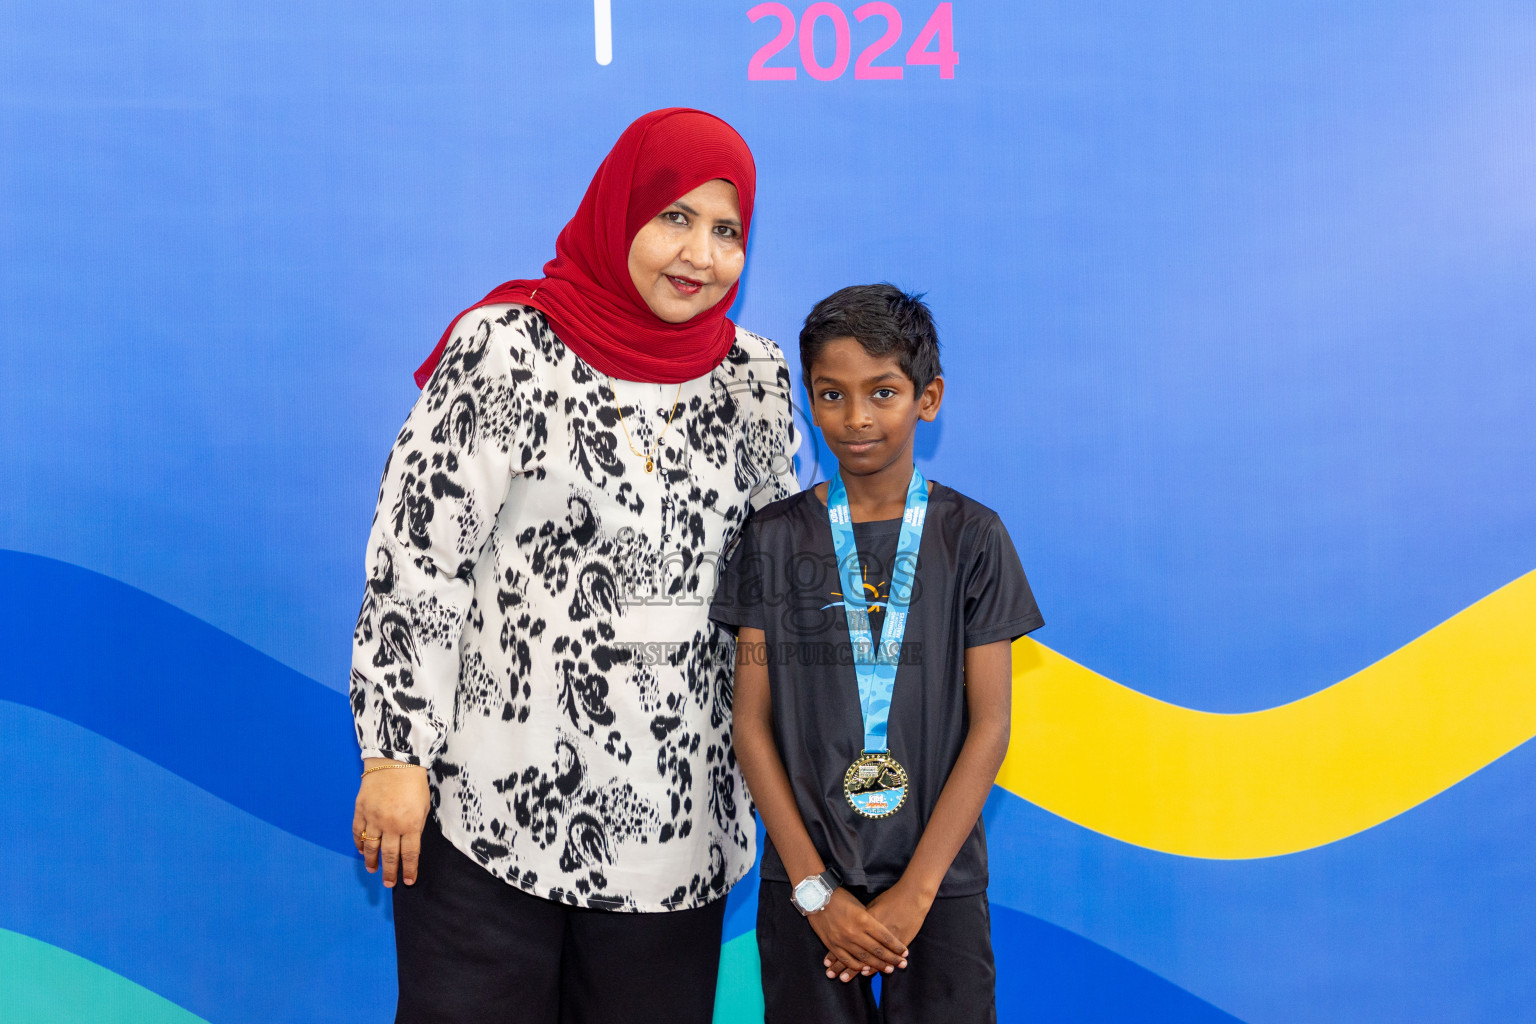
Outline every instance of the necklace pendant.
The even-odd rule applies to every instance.
[[[651,457],[647,456],[645,463],[645,471],[651,474],[654,470],[654,461]]]

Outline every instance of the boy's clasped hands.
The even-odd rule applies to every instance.
[[[898,882],[865,906],[843,887],[835,890],[825,909],[809,916],[807,920],[828,950],[823,962],[827,977],[847,982],[858,976],[869,976],[878,972],[888,974],[908,965],[909,945],[923,924],[932,902],[903,882]]]

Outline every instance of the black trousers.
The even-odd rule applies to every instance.
[[[447,841],[434,820],[423,834],[421,862],[415,885],[393,887],[399,987],[398,1024],[711,1024],[726,901],[722,899],[698,909],[656,913],[623,913],[577,908],[531,896],[491,875]]]
[[[846,983],[826,977],[822,961],[827,951],[807,920],[790,904],[790,884],[765,880],[761,883],[756,935],[761,956],[766,1024],[995,1024],[995,971],[990,938],[990,911],[986,895],[936,899],[918,935],[910,944],[909,967],[881,976],[881,997],[877,1007],[870,978],[861,976]],[[847,890],[866,905],[877,893],[851,886]]]

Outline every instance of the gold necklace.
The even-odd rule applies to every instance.
[[[627,443],[634,455],[645,460],[645,472],[650,473],[654,472],[655,464],[655,456],[659,454],[660,445],[674,417],[680,397],[682,383],[680,382],[664,427],[653,443],[649,453],[641,451],[635,447],[625,425],[622,409],[618,402],[614,380],[610,377],[610,392],[613,397],[613,404],[619,418],[619,422]]]

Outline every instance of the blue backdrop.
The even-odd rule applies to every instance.
[[[859,56],[895,22],[858,6],[788,4],[789,42],[749,70],[782,29],[776,5],[613,0],[610,63],[599,63],[606,2],[451,0],[436,4],[59,0],[0,8],[0,746],[13,769],[0,786],[0,1004],[58,1021],[89,991],[91,1019],[246,1021],[387,1020],[394,993],[387,901],[349,849],[355,751],[342,692],[362,580],[362,550],[385,453],[416,392],[410,374],[454,313],[506,278],[536,273],[600,159],[629,120],[655,106],[696,105],[729,119],[754,148],[761,180],[738,321],[793,350],[800,319],[816,299],[847,283],[886,280],[927,292],[945,342],[947,404],[920,441],[922,469],[1003,513],[1047,616],[1044,644],[1155,699],[1212,712],[1249,712],[1308,697],[1387,654],[1536,566],[1536,8],[1524,2],[1103,3],[892,0],[903,31],[870,67],[901,68],[901,79],[858,77]],[[1536,1021],[1536,803],[1525,746],[1426,803],[1355,837],[1286,857],[1227,862],[1157,853],[1091,832],[999,789],[988,807],[1004,1020]],[[727,959],[726,986],[749,986],[749,940]],[[750,902],[734,896],[728,940],[751,928]]]

